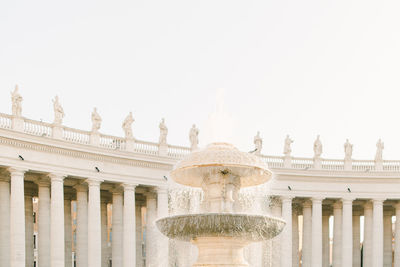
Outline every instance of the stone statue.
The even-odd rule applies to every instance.
[[[291,140],[288,134],[285,139],[284,148],[284,152],[283,152],[285,156],[290,156],[291,152],[292,152],[291,147],[291,145],[293,142],[292,138]]]
[[[102,120],[100,116],[97,111],[97,107],[96,109],[95,107],[92,113],[91,120],[92,118],[92,132],[94,133],[98,133],[99,129],[100,129]]]
[[[262,139],[260,135],[260,132],[258,131],[256,136],[254,138],[255,150],[255,154],[260,154],[262,149]]]
[[[346,141],[344,145],[345,156],[345,160],[351,160],[352,156],[353,146],[354,145],[350,144],[348,139],[346,139]]]
[[[15,91],[11,92],[12,106],[12,115],[16,116],[17,117],[21,117],[22,109],[22,104],[21,104],[23,99],[21,95],[19,94],[18,89],[19,91],[18,85],[16,85],[14,90]]]
[[[133,118],[132,112],[129,112],[128,116],[125,119],[122,125],[123,130],[124,130],[126,140],[127,139],[132,139],[133,137],[132,128],[132,124],[135,120]]]
[[[159,125],[160,131],[159,144],[162,145],[166,145],[167,143],[167,139],[168,129],[166,125],[165,124],[165,120],[163,117]]]
[[[54,124],[62,125],[62,119],[64,118],[65,114],[63,109],[59,102],[58,96],[55,96],[55,99],[51,100],[53,101],[54,115]]]
[[[320,158],[320,157],[322,153],[322,144],[320,140],[320,135],[318,135],[317,138],[314,143],[314,158]]]
[[[197,126],[194,123],[192,127],[190,130],[189,137],[191,145],[191,150],[196,150],[198,147],[198,139],[199,129],[195,127]]]
[[[376,149],[375,161],[381,161],[383,160],[383,156],[382,156],[383,154],[384,144],[381,140],[380,138],[376,144],[377,150]]]

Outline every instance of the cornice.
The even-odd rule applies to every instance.
[[[171,160],[167,163],[154,159],[148,160],[150,159],[147,154],[144,160],[138,159],[133,159],[132,156],[138,156],[137,153],[131,152],[119,152],[117,156],[116,153],[110,153],[110,151],[102,151],[102,148],[85,145],[68,143],[68,148],[29,141],[16,139],[3,136],[0,136],[0,144],[20,148],[44,152],[77,158],[112,163],[127,165],[137,167],[151,168],[165,170],[170,170],[176,161],[177,160]],[[85,146],[85,150],[76,148],[76,146]],[[66,142],[60,141],[64,144]]]

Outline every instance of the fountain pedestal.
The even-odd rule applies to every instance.
[[[191,240],[192,244],[196,245],[199,253],[197,262],[192,267],[247,267],[249,266],[244,257],[243,250],[245,246],[249,244],[249,241],[240,240],[232,237],[201,237]]]

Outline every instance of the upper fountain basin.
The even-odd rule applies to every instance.
[[[189,241],[198,237],[230,237],[240,239],[246,241],[252,241],[254,242],[271,239],[281,232],[286,223],[281,219],[269,216],[261,215],[222,213],[204,213],[200,214],[178,215],[159,219],[156,224],[160,231],[169,238],[184,241]]]
[[[241,187],[253,186],[265,183],[270,179],[272,174],[268,169],[265,163],[257,156],[253,154],[240,151],[232,145],[227,143],[210,143],[205,149],[193,152],[176,164],[175,168],[171,173],[171,178],[178,183],[189,186],[196,187],[202,187],[203,178],[217,169],[219,171],[228,171],[232,174],[240,177]]]

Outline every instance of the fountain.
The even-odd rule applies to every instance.
[[[257,242],[273,238],[281,232],[285,224],[283,220],[269,216],[238,213],[235,202],[238,198],[239,188],[263,184],[271,178],[271,173],[263,162],[255,155],[239,151],[232,145],[225,143],[212,143],[202,150],[194,152],[178,163],[171,173],[171,177],[175,182],[188,186],[202,188],[204,194],[203,213],[171,216],[159,219],[156,224],[160,231],[169,238],[178,240],[192,242],[199,250],[197,262],[192,267],[244,267],[249,266],[244,258],[243,251],[244,247],[253,242]]]

